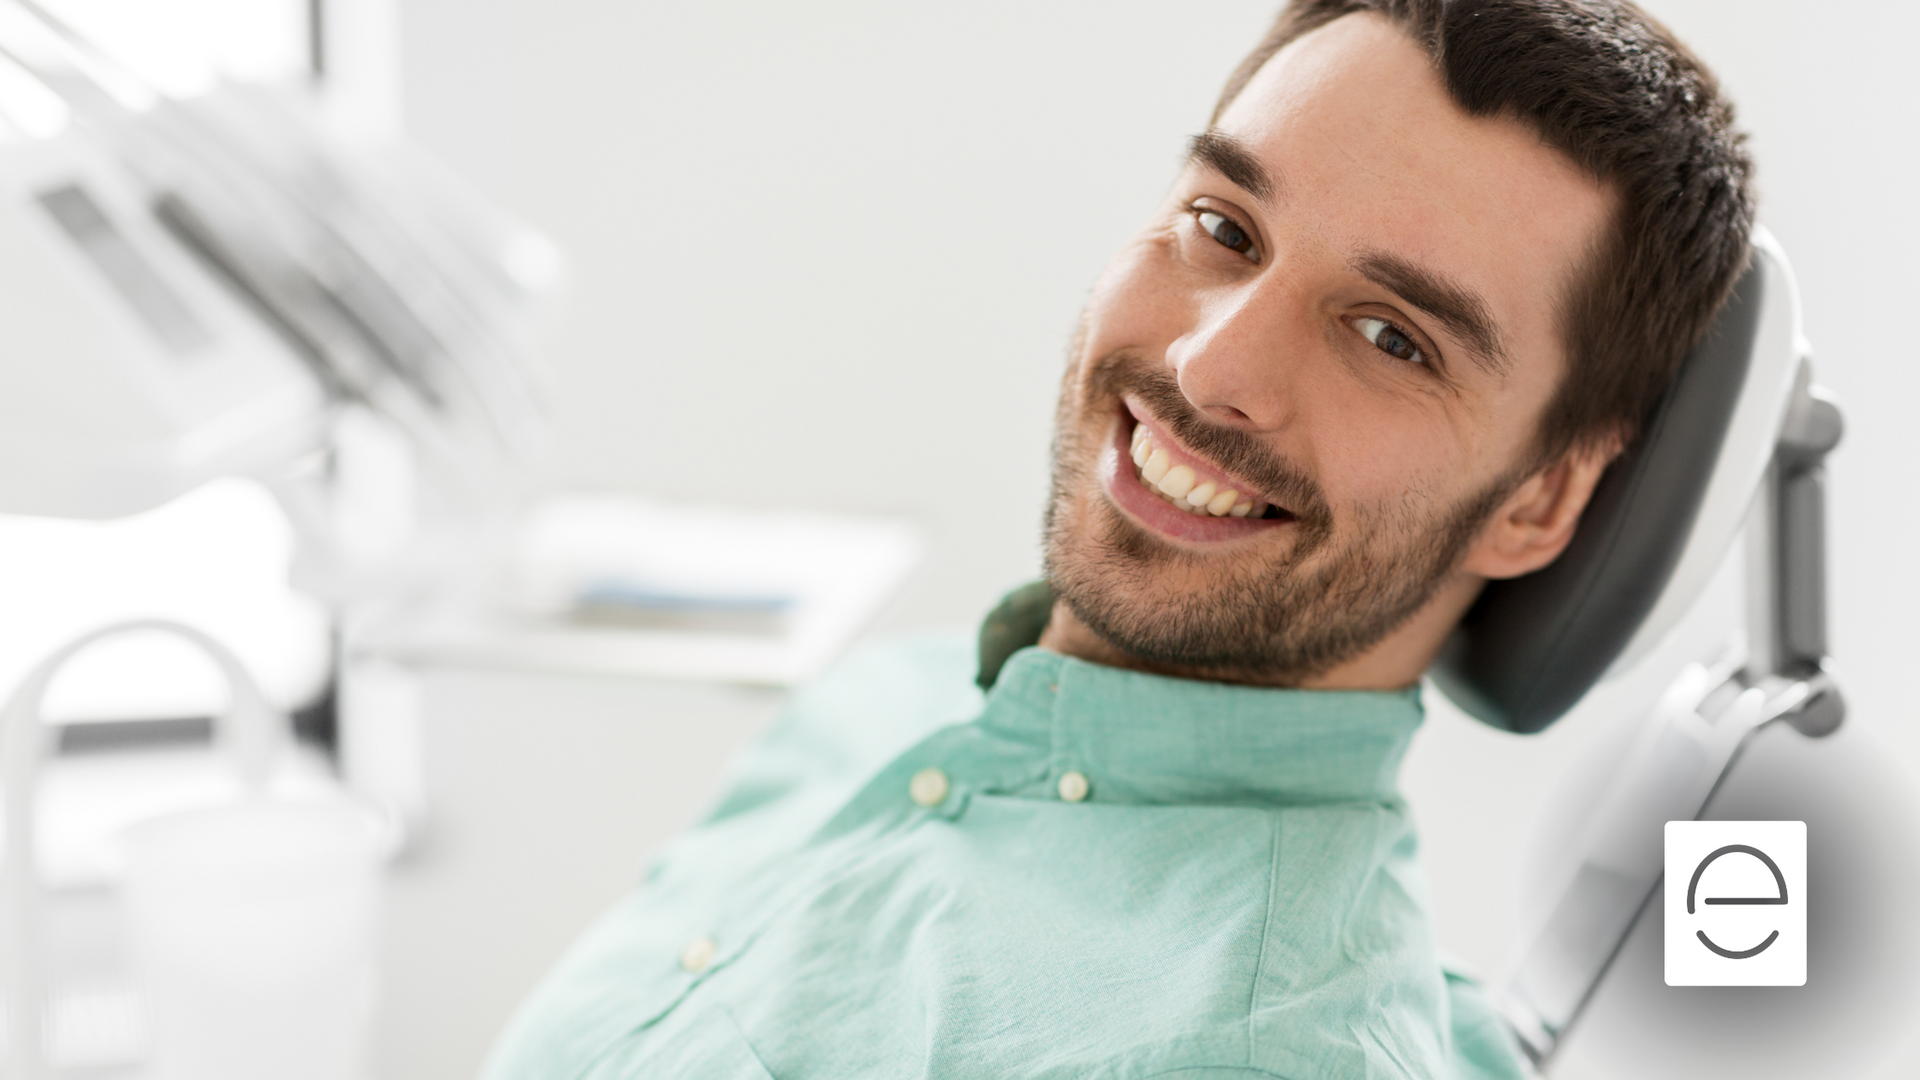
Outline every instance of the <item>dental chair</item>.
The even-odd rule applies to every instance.
[[[1614,752],[1575,768],[1586,778],[1562,783],[1560,817],[1572,823],[1511,975],[1493,987],[1497,1005],[1528,1057],[1551,1077],[1844,1077],[1876,1075],[1910,1028],[1920,947],[1911,900],[1920,884],[1920,843],[1905,779],[1864,731],[1841,730],[1846,707],[1826,652],[1824,458],[1842,436],[1841,411],[1812,378],[1793,277],[1772,236],[1755,230],[1752,261],[1703,343],[1690,354],[1641,438],[1607,471],[1566,553],[1541,573],[1490,585],[1449,643],[1431,677],[1459,708],[1495,728],[1527,735],[1550,726],[1606,680],[1621,678],[1654,654],[1732,556],[1744,565],[1744,627],[1722,651],[1687,666],[1647,716],[1619,720]],[[1664,982],[1662,879],[1665,821],[1688,820],[1805,820],[1808,830],[1808,978],[1801,987],[1669,987]]]

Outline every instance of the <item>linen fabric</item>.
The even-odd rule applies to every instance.
[[[1516,1078],[1526,1075],[1513,1044],[1472,983],[1443,971],[1434,943],[1413,831],[1395,772],[1422,717],[1418,693],[1288,691],[1166,678],[1086,663],[1032,647],[1011,653],[984,695],[973,683],[976,649],[960,638],[925,637],[864,649],[796,698],[768,736],[738,762],[719,806],[654,862],[643,884],[585,935],[520,1010],[485,1069],[486,1080],[627,1080],[640,1077],[925,1078]]]

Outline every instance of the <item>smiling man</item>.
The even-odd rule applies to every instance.
[[[1752,213],[1747,163],[1728,108],[1703,67],[1634,7],[1604,0],[1296,0],[1235,74],[1165,203],[1101,276],[1076,334],[1060,404],[1044,583],[1016,592],[989,620],[977,651],[927,641],[869,650],[806,693],[739,767],[719,808],[657,861],[644,885],[586,936],[521,1013],[489,1066],[493,1078],[753,1077],[1511,1077],[1524,1069],[1475,986],[1441,969],[1395,772],[1420,718],[1418,680],[1486,582],[1539,570],[1565,549],[1597,480],[1649,412],[1743,268]]]

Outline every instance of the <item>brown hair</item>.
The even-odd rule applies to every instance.
[[[1754,209],[1751,159],[1712,73],[1659,23],[1626,0],[1291,0],[1268,33],[1231,76],[1214,111],[1215,122],[1266,61],[1292,41],[1347,14],[1371,10],[1391,19],[1428,52],[1454,101],[1472,116],[1508,115],[1534,127],[1546,142],[1616,189],[1618,200],[1613,222],[1563,303],[1562,325],[1569,367],[1541,422],[1537,449],[1543,464],[1578,444],[1617,433],[1630,441],[1658,402],[1687,352],[1703,336],[1746,264]]]

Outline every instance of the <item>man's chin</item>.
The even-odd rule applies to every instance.
[[[1054,506],[1047,547],[1047,573],[1056,593],[1086,629],[1140,667],[1164,673],[1242,682],[1285,683],[1312,673],[1298,670],[1272,648],[1276,631],[1254,597],[1271,592],[1274,584],[1269,577],[1265,588],[1249,588],[1249,578],[1261,578],[1260,568],[1244,565],[1249,554],[1212,541],[1196,541],[1162,533],[1123,511],[1101,486]]]
[[[1159,673],[1228,682],[1286,686],[1301,685],[1365,651],[1403,621],[1431,594],[1439,566],[1406,556],[1303,544],[1298,523],[1272,523],[1280,529],[1264,535],[1291,543],[1195,541],[1157,531],[1128,511],[1107,484],[1095,481],[1064,497],[1058,487],[1048,518],[1046,570],[1057,596],[1087,630],[1137,667]]]

